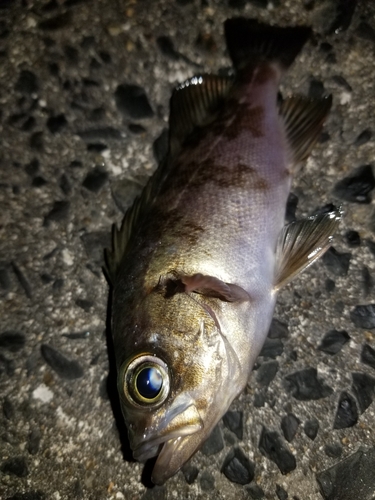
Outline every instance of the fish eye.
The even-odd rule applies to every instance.
[[[126,399],[136,406],[159,406],[168,396],[170,384],[167,365],[158,357],[148,354],[141,354],[127,362],[121,367],[119,375],[119,393],[125,395]]]

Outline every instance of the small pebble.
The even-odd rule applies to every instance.
[[[87,150],[90,152],[100,153],[108,149],[108,146],[102,143],[91,143],[87,145]]]
[[[347,30],[351,23],[357,4],[357,0],[336,0],[332,3],[335,5],[335,9],[334,16],[331,18],[329,27],[326,34],[337,34]]]
[[[11,282],[8,265],[4,265],[0,266],[0,286],[4,291],[8,291],[11,287]]]
[[[182,472],[184,476],[186,481],[189,485],[194,483],[199,474],[199,470],[196,466],[192,465],[189,462],[182,467]]]
[[[255,467],[253,463],[251,462],[240,448],[236,447],[229,452],[225,458],[222,466],[221,471],[230,481],[239,484],[244,485],[249,483],[253,480]]]
[[[204,455],[209,456],[219,453],[224,447],[224,442],[222,432],[220,426],[216,425],[210,435],[201,448],[201,451]]]
[[[375,369],[375,351],[370,345],[366,344],[364,344],[362,348],[361,355],[361,359],[360,357],[361,362]]]
[[[43,141],[43,132],[41,131],[40,131],[33,133],[30,137],[29,144],[31,149],[33,149],[37,151],[42,151],[43,149],[44,144]]]
[[[204,470],[200,477],[200,484],[202,491],[213,491],[215,486],[215,482],[214,478],[211,473],[207,472],[209,471]]]
[[[95,305],[93,301],[85,299],[79,299],[79,298],[75,300],[76,305],[83,309],[84,311],[89,312],[94,306]]]
[[[337,251],[334,247],[330,247],[330,249],[323,255],[322,260],[327,269],[331,272],[336,276],[346,276],[348,271],[351,258],[351,253],[341,253]]]
[[[372,290],[374,285],[374,281],[367,266],[363,266],[361,272],[362,276],[363,296],[366,297],[370,294]]]
[[[18,477],[26,477],[29,473],[27,465],[25,458],[20,456],[20,457],[9,458],[3,462],[0,466],[0,470],[5,474],[9,474],[14,475]]]
[[[245,487],[245,491],[247,492],[248,496],[251,500],[261,500],[265,498],[265,496],[264,492],[261,487],[255,484],[252,484],[252,485]]]
[[[180,58],[180,54],[174,49],[173,41],[167,36],[161,36],[157,38],[156,42],[158,47],[162,54],[166,56],[172,60],[176,61]]]
[[[123,137],[120,131],[112,127],[104,127],[100,128],[94,128],[75,132],[83,140],[87,142],[101,141],[118,140],[122,140]]]
[[[59,30],[63,28],[65,28],[70,24],[71,20],[71,16],[69,12],[66,12],[42,21],[38,23],[38,25],[41,30],[48,31],[54,31]]]
[[[2,406],[4,417],[8,420],[12,420],[15,416],[15,410],[13,404],[9,398],[7,397],[5,397],[3,401],[3,405]]]
[[[90,336],[90,332],[88,331],[85,331],[81,332],[67,334],[63,334],[62,336],[71,340],[75,340],[84,339],[88,338]]]
[[[32,181],[32,186],[38,188],[39,188],[47,184],[47,181],[41,176],[36,176]]]
[[[259,355],[259,356],[268,357],[274,359],[282,354],[284,350],[284,346],[282,342],[279,338],[270,338],[268,337],[265,342]]]
[[[264,391],[259,391],[254,393],[254,407],[259,408],[264,407],[265,405],[266,399],[266,395]]]
[[[371,329],[375,328],[375,303],[373,304],[363,305],[359,305],[354,308],[350,313],[350,317],[355,326],[365,329]]]
[[[374,399],[375,395],[375,378],[372,377],[364,373],[352,373],[353,384],[352,385],[352,390],[357,400],[359,405],[360,411],[362,413],[369,407]]]
[[[341,429],[351,427],[357,423],[358,419],[358,412],[356,403],[354,398],[347,392],[343,391],[340,395],[338,406],[333,427],[335,429]]]
[[[307,436],[308,437],[312,440],[315,440],[319,430],[319,422],[316,418],[312,418],[312,419],[307,420],[304,425],[304,431]]]
[[[336,184],[333,190],[333,194],[340,199],[346,201],[353,203],[370,204],[372,199],[370,194],[375,186],[375,180],[371,165],[365,165],[354,169],[352,173],[337,183]]]
[[[328,277],[325,281],[325,287],[326,291],[330,293],[334,291],[336,286],[335,281],[329,278]]]
[[[375,242],[370,240],[366,240],[366,243],[368,248],[371,253],[371,254],[375,256]]]
[[[285,439],[289,442],[291,442],[294,438],[297,432],[298,428],[300,424],[300,420],[294,415],[290,412],[289,414],[283,417],[281,423],[281,428],[283,432]]]
[[[36,428],[33,428],[29,434],[28,439],[28,444],[27,448],[28,452],[32,455],[36,455],[38,452],[40,447],[41,437],[41,433],[39,429],[35,427]]]
[[[258,383],[262,386],[267,387],[272,381],[276,375],[279,368],[279,363],[274,360],[272,361],[262,363],[256,372],[256,379]]]
[[[281,486],[277,484],[276,487],[276,494],[279,500],[287,500],[288,498],[288,494],[285,490],[285,489],[281,487]]]
[[[292,396],[298,400],[303,401],[315,400],[327,397],[333,392],[333,389],[327,385],[320,379],[318,377],[317,368],[310,367],[291,374],[284,378],[284,384],[288,392],[290,392]]]
[[[294,456],[283,443],[280,435],[275,431],[271,431],[263,427],[259,443],[259,449],[262,454],[274,462],[279,467],[281,474],[287,474],[296,468],[296,460]]]
[[[325,91],[324,86],[322,82],[313,78],[310,81],[308,93],[308,97],[312,99],[321,99],[324,95]]]
[[[130,123],[128,126],[129,131],[136,135],[141,134],[142,134],[147,131],[146,130],[145,127],[135,123]]]
[[[55,348],[46,344],[42,344],[41,348],[41,352],[44,359],[51,368],[62,378],[67,380],[71,380],[82,377],[84,373],[83,369],[78,361],[67,358],[62,352]]]
[[[239,440],[243,439],[243,411],[233,411],[229,410],[223,417],[223,421],[225,426],[237,436]]]
[[[29,282],[23,273],[14,261],[11,264],[14,272],[20,284],[24,291],[27,298],[31,299],[33,295],[31,286]]]
[[[335,443],[333,444],[329,444],[325,445],[324,450],[325,454],[329,457],[334,458],[339,458],[342,454],[342,447],[339,443]]]
[[[271,324],[268,334],[268,338],[274,339],[279,338],[279,339],[288,337],[289,333],[288,326],[287,324],[281,321],[276,318],[273,318]]]
[[[62,191],[65,195],[69,195],[70,194],[72,190],[70,182],[66,174],[62,174],[61,178],[60,176],[59,186]]]
[[[367,23],[365,21],[361,21],[363,22],[360,22],[356,30],[356,32],[359,37],[372,42],[375,43],[375,29]]]
[[[372,137],[372,132],[370,129],[366,129],[360,133],[356,139],[354,143],[355,146],[360,146],[370,141]]]
[[[64,114],[60,114],[58,115],[49,117],[46,124],[48,129],[52,134],[56,134],[56,133],[61,131],[67,124],[67,121]]]
[[[338,353],[342,348],[350,339],[350,337],[346,331],[332,330],[325,334],[321,342],[318,347],[318,349],[330,355],[334,355]]]
[[[32,94],[38,92],[39,88],[38,79],[36,75],[32,71],[28,70],[22,70],[17,81],[15,85],[15,90],[22,93],[27,94]]]
[[[99,192],[100,190],[108,180],[108,173],[103,170],[101,166],[97,166],[90,171],[86,176],[81,185],[93,193]]]
[[[111,190],[112,196],[118,208],[125,214],[128,209],[133,203],[135,199],[142,191],[144,185],[146,181],[145,180],[141,181],[134,180],[132,179],[123,178],[113,181],[111,185]]]
[[[143,119],[152,117],[154,113],[150,105],[146,94],[143,88],[136,85],[123,84],[118,86],[114,94],[116,105],[119,111],[127,117],[134,119]]]
[[[55,201],[51,209],[45,217],[44,220],[44,224],[47,225],[52,221],[58,222],[62,221],[68,217],[70,209],[70,202],[66,200],[63,200],[59,201]]]
[[[350,230],[345,233],[345,238],[347,245],[353,248],[358,247],[360,246],[361,242],[360,236],[358,232],[354,230]]]
[[[9,376],[13,376],[15,371],[15,364],[13,360],[9,359],[4,355],[0,352],[0,375],[5,373],[5,374]]]
[[[351,92],[353,90],[351,86],[342,75],[334,75],[332,78],[333,81],[337,84],[344,88],[346,91]]]
[[[65,45],[64,48],[64,53],[68,63],[74,65],[78,63],[79,58],[79,54],[78,50],[74,47],[69,45]]]
[[[20,332],[12,330],[8,330],[0,333],[0,348],[5,349],[9,351],[14,353],[20,351],[24,347],[26,342],[26,338],[24,334]]]

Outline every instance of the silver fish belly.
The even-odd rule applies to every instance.
[[[264,25],[253,20],[238,18],[225,22],[227,45],[236,73],[235,77],[200,75],[185,82],[174,91],[171,100],[169,153],[126,216],[120,230],[114,229],[113,251],[107,253],[107,272],[113,287],[112,330],[118,373],[118,391],[134,457],[142,461],[158,455],[151,479],[159,485],[178,471],[203,443],[236,396],[243,390],[269,330],[278,290],[318,258],[328,249],[341,217],[339,209],[284,226],[285,209],[293,171],[309,155],[331,106],[331,97],[314,101],[301,97],[291,97],[279,103],[277,96],[280,79],[309,37],[310,29],[305,27],[281,28]]]

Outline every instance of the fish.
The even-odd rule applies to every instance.
[[[336,208],[285,225],[285,212],[293,174],[308,157],[321,131],[332,104],[332,96],[316,99],[299,96],[281,98],[279,92],[280,80],[311,35],[311,28],[304,26],[279,27],[240,17],[227,20],[224,25],[227,49],[233,64],[233,72],[223,75],[199,74],[178,85],[171,95],[168,153],[125,216],[120,229],[114,227],[112,249],[106,251],[106,268],[112,291],[111,329],[116,360],[118,393],[134,459],[143,462],[155,457],[151,480],[159,486],[177,473],[202,445],[234,400],[246,387],[254,364],[267,337],[279,290],[319,258],[330,246],[341,219],[341,208]]]

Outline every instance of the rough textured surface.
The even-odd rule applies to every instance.
[[[375,31],[373,1],[357,1],[174,0],[121,2],[77,0],[0,1],[0,121],[2,145],[0,156],[0,499],[132,499],[291,498],[307,500],[372,498],[374,489],[375,395],[373,287],[368,284],[375,273],[374,147],[375,109],[373,82]],[[111,344],[108,340],[108,287],[101,271],[103,246],[107,244],[112,222],[120,223],[123,213],[166,151],[168,102],[173,85],[196,73],[217,70],[230,66],[224,50],[222,21],[240,14],[277,24],[311,24],[315,33],[282,84],[282,93],[333,94],[333,108],[319,143],[305,166],[295,176],[287,220],[311,214],[329,203],[341,203],[346,214],[328,261],[315,264],[280,293],[270,340],[259,359],[247,389],[233,405],[204,453],[200,452],[164,487],[150,488],[150,469],[132,461],[118,405]],[[324,337],[331,331],[348,333],[342,340]],[[284,419],[292,414],[293,423]]]

